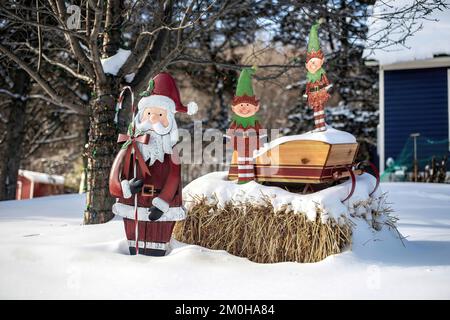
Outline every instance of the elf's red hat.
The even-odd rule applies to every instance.
[[[173,113],[178,112],[186,113],[192,115],[196,113],[198,109],[197,103],[193,102],[188,103],[187,106],[183,105],[181,101],[180,94],[175,81],[171,75],[166,72],[160,73],[150,80],[147,90],[140,94],[144,97],[138,102],[138,109],[141,110],[147,107],[162,107]]]

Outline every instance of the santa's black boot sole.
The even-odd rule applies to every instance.
[[[131,255],[136,255],[136,248],[134,247],[129,247],[130,256]],[[144,249],[139,248],[139,254],[143,255],[145,254]]]
[[[161,256],[165,256],[166,250],[152,249],[146,249],[144,255],[150,256],[161,257]]]
[[[143,249],[139,248],[139,253],[140,255],[153,256],[159,256],[157,257],[165,256],[166,250],[152,249]],[[129,247],[130,256],[131,255],[136,255],[136,248],[133,247]]]

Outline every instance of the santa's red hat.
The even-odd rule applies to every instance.
[[[194,115],[198,109],[197,103],[193,102],[188,103],[187,106],[182,104],[179,91],[173,78],[168,72],[162,72],[149,81],[148,89],[141,93],[142,97],[138,104],[138,109],[140,111],[147,107],[161,107],[173,113],[179,112],[186,113],[189,115]]]

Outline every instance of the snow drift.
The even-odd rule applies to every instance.
[[[267,198],[276,212],[281,211],[291,211],[295,214],[305,214],[310,221],[315,221],[319,212],[320,218],[324,224],[330,217],[337,221],[343,217],[349,217],[350,212],[350,208],[359,203],[370,198],[369,194],[375,186],[377,180],[371,175],[366,173],[356,177],[356,185],[355,190],[351,198],[344,203],[341,200],[347,196],[351,187],[351,182],[347,181],[339,185],[317,192],[310,194],[301,194],[289,192],[278,187],[266,186],[253,181],[245,184],[238,184],[234,181],[227,181],[227,172],[213,172],[205,175],[189,183],[183,190],[184,199],[188,210],[195,203],[196,199],[203,196],[207,198],[210,203],[217,203],[219,207],[225,205],[228,201],[239,202],[264,203]],[[378,189],[374,194],[372,198],[380,198],[382,191]]]
[[[172,249],[166,257],[129,256],[122,221],[117,219],[101,225],[82,225],[85,195],[64,195],[17,201],[0,201],[0,299],[187,299],[319,299],[450,299],[450,232],[450,185],[415,183],[381,183],[382,190],[388,193],[395,213],[400,219],[397,224],[401,233],[407,237],[403,244],[388,231],[377,232],[361,219],[353,220],[360,225],[353,227],[352,249],[327,258],[317,263],[293,263],[259,264],[229,254],[222,250],[211,250],[195,245],[188,245],[172,240]]]
[[[177,240],[214,249],[221,249],[235,255],[247,258],[253,261],[267,263],[291,261],[302,262],[317,262],[333,254],[340,253],[351,246],[353,229],[363,227],[376,233],[382,232],[400,242],[401,235],[397,231],[395,225],[396,219],[390,216],[390,210],[386,203],[386,197],[379,189],[374,195],[368,196],[377,181],[370,174],[363,174],[357,178],[355,191],[352,197],[344,203],[340,200],[345,198],[351,185],[347,182],[315,193],[304,195],[287,191],[278,187],[261,185],[255,182],[240,184],[227,180],[227,172],[214,172],[194,180],[183,189],[188,211],[187,219],[177,224],[174,235]]]

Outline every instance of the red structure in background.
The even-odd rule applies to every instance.
[[[16,200],[27,199],[32,199],[32,198],[45,196],[58,194],[62,194],[64,191],[64,177],[59,175],[50,175],[43,173],[36,172],[25,170],[19,170],[17,181],[16,194]]]

